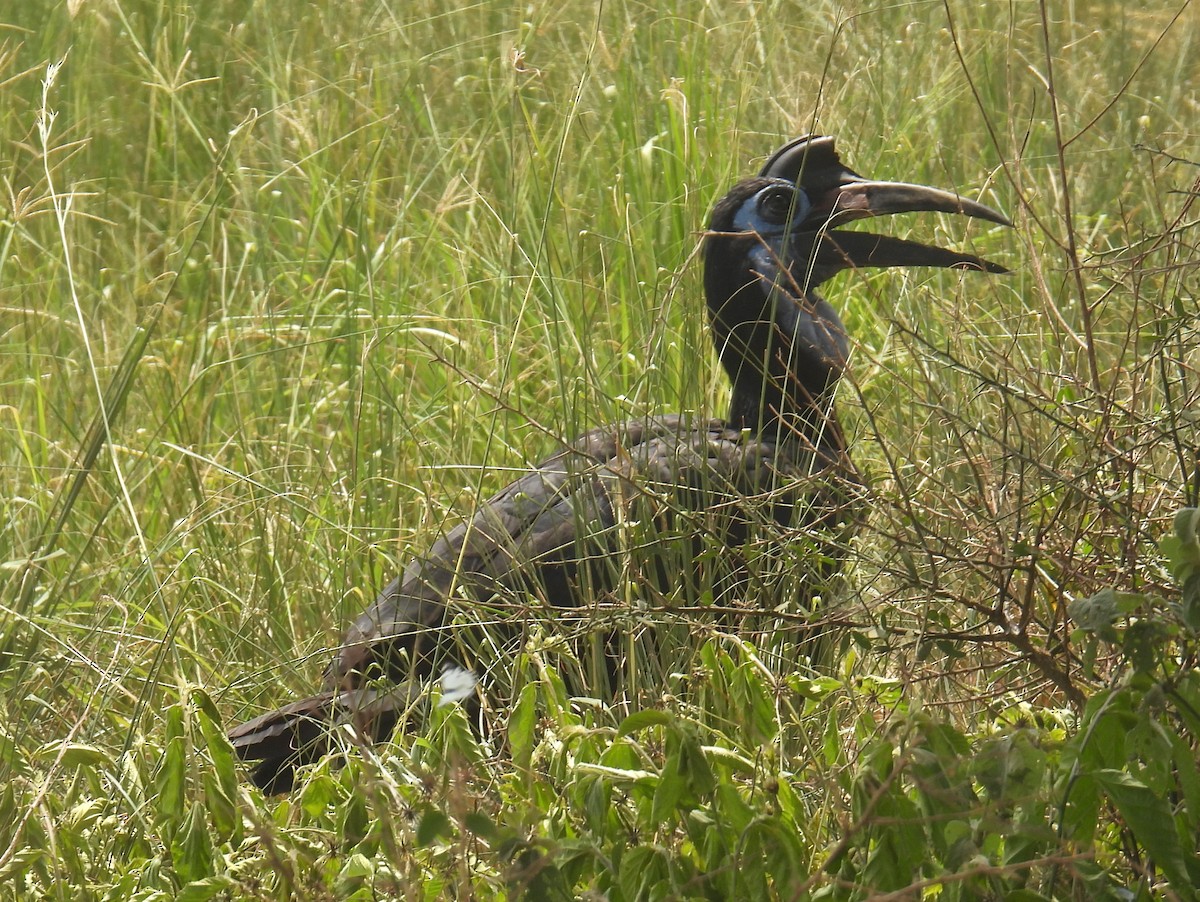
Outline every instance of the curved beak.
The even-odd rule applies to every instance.
[[[829,212],[831,220],[839,222],[881,215],[925,211],[959,214],[1011,227],[1012,223],[1006,216],[991,208],[954,193],[921,185],[897,182],[855,180],[847,180],[825,195],[831,200]]]
[[[904,239],[864,232],[830,230],[822,233],[815,254],[815,272],[820,272],[822,281],[837,272],[848,268],[922,266],[974,270],[996,274],[1004,274],[1010,272],[1006,267],[973,255]]]
[[[932,266],[974,269],[994,273],[1008,272],[1006,268],[972,255],[911,241],[867,233],[835,230],[835,226],[866,218],[908,212],[939,212],[963,215],[1006,226],[1013,225],[1008,218],[996,210],[952,192],[917,184],[867,180],[841,163],[833,137],[809,135],[796,138],[779,149],[764,164],[760,176],[787,179],[804,188],[814,206],[804,226],[819,235],[815,251],[814,284],[845,268],[856,267]]]
[[[998,211],[952,192],[916,184],[862,180],[856,176],[848,176],[818,200],[813,218],[824,217],[824,229],[818,252],[818,263],[838,268],[861,267],[927,266],[972,269],[998,274],[1008,272],[1007,268],[972,255],[907,240],[869,233],[828,230],[829,226],[871,217],[908,212],[939,212],[963,215],[1011,227],[1011,221]]]

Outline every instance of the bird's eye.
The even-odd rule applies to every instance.
[[[769,221],[781,224],[802,218],[805,204],[803,195],[795,190],[781,185],[769,188],[762,192],[759,198],[758,205],[759,213]]]

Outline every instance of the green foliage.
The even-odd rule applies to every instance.
[[[855,7],[734,0],[683,10],[676,4],[249,3],[226,0],[88,0],[10,4],[0,42],[3,203],[0,227],[0,897],[77,899],[688,898],[1186,899],[1195,897],[1200,809],[1200,541],[1195,452],[1200,274],[1196,237],[1196,5],[908,3]],[[846,549],[847,573],[812,616],[783,607],[754,614],[654,595],[630,566],[612,607],[556,619],[525,598],[492,612],[528,627],[517,640],[478,634],[478,658],[504,663],[488,683],[482,734],[455,707],[434,708],[422,730],[311,768],[290,797],[266,800],[246,786],[223,732],[228,723],[311,690],[341,630],[406,559],[521,469],[589,426],[650,412],[720,413],[727,389],[710,353],[693,253],[710,204],[786,137],[812,130],[837,135],[848,163],[865,174],[982,193],[1017,222],[1014,232],[925,216],[910,233],[993,257],[1015,270],[1006,278],[913,271],[851,273],[826,287],[855,344],[840,403],[870,494],[870,520]],[[744,564],[765,582],[800,578],[812,554],[801,535],[779,556],[752,545]],[[692,560],[662,560],[653,523],[628,524],[634,563],[688,571]],[[602,645],[616,627],[628,667],[625,697],[607,698]],[[794,653],[818,619],[829,664],[811,667]]]
[[[1107,590],[1072,605],[1071,615],[1080,628],[1083,648],[1105,643],[1119,648],[1125,663],[1110,687],[1096,694],[1084,709],[1078,732],[1063,752],[1069,773],[1059,780],[1062,793],[1060,833],[1070,841],[1097,841],[1099,808],[1107,804],[1118,814],[1123,848],[1151,874],[1159,874],[1177,898],[1195,898],[1200,881],[1200,853],[1195,842],[1200,833],[1200,675],[1195,669],[1200,656],[1200,636],[1192,625],[1191,588],[1200,554],[1195,538],[1196,508],[1186,508],[1175,515],[1174,532],[1160,543],[1175,578],[1181,582],[1180,600],[1166,604],[1156,596]]]

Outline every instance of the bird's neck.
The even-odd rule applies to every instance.
[[[791,277],[772,269],[771,259],[751,251],[748,269],[711,265],[705,270],[711,329],[721,361],[733,385],[729,424],[771,440],[826,449],[836,455],[846,449],[833,407],[834,389],[845,367],[849,348],[843,324],[834,309],[811,289],[798,297]]]
[[[747,430],[760,439],[781,445],[792,445],[806,451],[815,451],[832,460],[843,455],[848,449],[835,407],[832,385],[817,397],[800,399],[795,394],[785,391],[760,375],[758,379],[745,378],[735,379],[727,421],[732,428]]]

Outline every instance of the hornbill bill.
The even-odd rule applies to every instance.
[[[919,185],[866,180],[842,165],[831,137],[804,136],[786,144],[769,159],[758,176],[738,183],[716,204],[703,239],[704,283],[711,331],[722,365],[733,384],[729,418],[702,422],[678,415],[623,422],[587,433],[512,483],[408,566],[352,625],[327,672],[324,691],[233,728],[230,741],[243,759],[257,762],[251,779],[267,792],[290,789],[296,767],[314,761],[330,749],[330,730],[347,723],[359,737],[386,738],[434,670],[464,657],[455,647],[447,606],[484,606],[497,596],[523,594],[565,609],[613,586],[612,558],[621,554],[618,525],[674,517],[671,533],[689,556],[702,529],[714,530],[735,560],[751,531],[752,514],[796,533],[817,537],[845,522],[860,487],[833,406],[834,389],[848,361],[849,343],[839,315],[814,289],[842,270],[861,267],[935,266],[1003,273],[1005,268],[970,255],[904,240],[835,228],[854,219],[911,211],[951,212],[1010,226],[1003,214],[955,194]],[[836,557],[825,554],[812,566],[826,579],[836,567]],[[656,578],[667,583],[696,576],[660,568]],[[738,594],[738,565],[722,591]],[[810,597],[792,599],[803,608]]]

